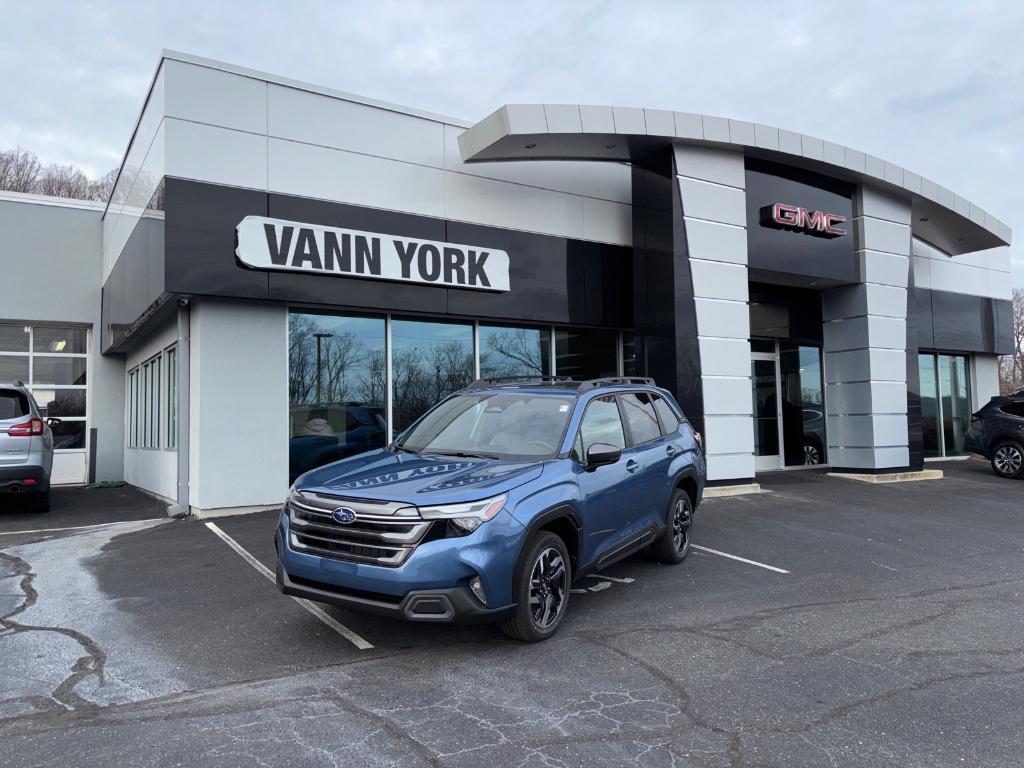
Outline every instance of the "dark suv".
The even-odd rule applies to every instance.
[[[996,474],[1008,478],[1020,478],[1024,472],[1024,389],[1012,395],[994,397],[971,418],[971,426],[965,438],[965,450],[979,454],[990,460],[992,467]]]
[[[679,563],[689,551],[691,523],[705,484],[705,464],[700,442],[669,393],[649,379],[615,378],[581,382],[548,378],[528,381],[481,380],[439,402],[388,446],[306,472],[291,487],[275,536],[278,585],[286,594],[418,621],[501,621],[506,634],[524,641],[542,640],[554,634],[565,614],[573,581],[647,547],[662,562]]]

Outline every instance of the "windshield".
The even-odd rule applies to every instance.
[[[548,395],[535,395],[520,393],[485,393],[477,395],[458,395],[444,402],[428,413],[407,435],[400,445],[403,449],[422,453],[466,454],[497,458],[514,457],[546,457],[556,454],[572,409],[574,398]]]

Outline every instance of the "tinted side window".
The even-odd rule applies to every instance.
[[[580,426],[579,433],[573,449],[573,458],[582,462],[589,448],[596,443],[606,443],[621,449],[625,447],[625,437],[618,407],[613,396],[604,396],[592,400],[588,405]]]
[[[656,414],[650,396],[646,393],[628,393],[621,396],[625,414],[630,430],[634,446],[638,445],[660,438],[661,434]]]
[[[0,420],[19,418],[29,413],[29,407],[27,397],[17,390],[0,390]]]
[[[1017,402],[1004,405],[1000,408],[1003,412],[1013,416],[1024,417],[1024,402]]]
[[[673,433],[677,431],[681,422],[664,398],[652,394],[654,405],[662,425],[665,434]]]

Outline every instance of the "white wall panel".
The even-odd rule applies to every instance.
[[[267,189],[267,141],[266,136],[168,118],[164,122],[166,149],[166,175],[220,184],[263,190]]]
[[[288,488],[288,443],[287,308],[283,305],[221,302],[200,300],[192,306],[190,450],[191,505],[202,510],[250,506],[270,506],[282,503]],[[225,414],[260,414],[259,418],[235,418],[226,426]],[[239,377],[239,371],[245,371],[244,380]]]
[[[632,207],[627,204],[582,197],[583,215],[583,228],[582,237],[586,240],[632,246]]]
[[[632,169],[630,165],[623,163],[600,162],[582,163],[582,192],[584,196],[625,203],[632,203]]]
[[[750,338],[749,306],[744,302],[696,298],[695,303],[698,333],[701,337],[725,337],[746,340]]]
[[[909,256],[911,244],[911,231],[909,226],[875,218],[864,217],[854,219],[854,227],[858,243],[873,250],[905,256]]]
[[[753,419],[748,416],[742,415],[707,415],[704,420],[706,437],[705,445],[709,454],[754,453]]]
[[[906,414],[875,414],[873,415],[854,415],[832,416],[828,417],[828,439],[847,447],[873,447],[906,445],[908,425]]]
[[[744,190],[683,177],[678,177],[683,207],[686,216],[742,226],[746,225],[745,195]]]
[[[721,262],[703,261],[691,254],[690,265],[694,293],[695,297],[708,298],[718,298],[746,302],[748,299],[747,266]]]
[[[718,261],[746,265],[748,261],[747,242],[747,233],[744,227],[708,221],[700,219],[692,219],[687,217],[685,221],[686,235],[690,257],[711,261]]]
[[[265,134],[267,126],[267,83],[261,80],[175,60],[164,60],[166,84],[166,116],[250,132]]]
[[[706,415],[753,414],[753,407],[751,389],[751,384],[749,376],[742,377],[704,377],[703,382],[703,389],[704,411]]]
[[[906,287],[909,275],[909,257],[870,250],[858,250],[856,254],[860,282],[868,282],[889,285]]]
[[[991,355],[976,354],[971,357],[970,364],[972,411],[976,411],[989,402],[991,398],[999,394],[998,357]]]
[[[907,410],[906,387],[905,382],[870,381],[866,382],[826,384],[826,394],[829,413],[835,416],[846,415],[905,414]]]
[[[444,172],[435,168],[279,139],[271,138],[269,142],[268,163],[268,178],[270,191],[430,216],[444,217]]]
[[[827,383],[867,381],[871,380],[904,382],[906,375],[906,355],[904,350],[894,349],[875,349],[862,348],[853,350],[825,353],[825,375]]]
[[[750,377],[750,342],[745,340],[701,338],[698,341],[701,359],[701,367],[702,375],[706,377],[722,376],[733,377]]]
[[[752,478],[755,474],[754,458],[752,453],[743,453],[728,455],[710,455],[706,456],[707,468],[707,480],[711,481],[741,478]]]
[[[269,84],[267,132],[272,137],[315,144],[440,168],[444,167],[445,126],[441,123],[410,115],[274,84]]]
[[[581,239],[583,230],[583,206],[581,197],[533,187],[524,186],[463,174],[446,174],[444,181],[445,215],[448,219]]]
[[[674,147],[678,175],[700,180],[742,189],[745,185],[745,170],[744,153],[737,151],[679,144]]]

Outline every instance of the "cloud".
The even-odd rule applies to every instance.
[[[1024,232],[1024,195],[1019,184],[1024,146],[1024,49],[1018,35],[1024,24],[1024,3],[995,2],[934,5],[932,1],[803,4],[795,21],[790,6],[722,0],[715,2],[638,0],[628,4],[596,1],[484,3],[461,0],[357,2],[298,0],[291,3],[181,0],[172,3],[91,1],[72,4],[40,0],[5,4],[4,32],[0,32],[0,143],[21,143],[49,162],[74,163],[101,173],[118,162],[130,135],[162,48],[172,48],[472,121],[513,100],[652,106],[756,120],[840,142],[891,160],[957,191]],[[1024,272],[1015,261],[1017,284],[1024,284]]]

